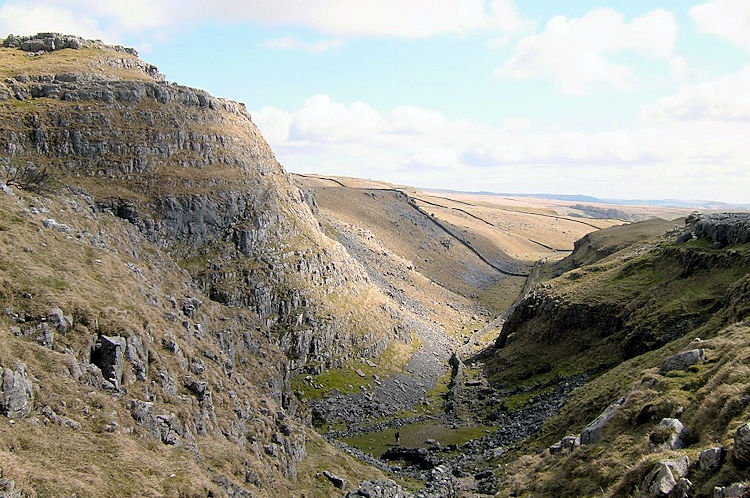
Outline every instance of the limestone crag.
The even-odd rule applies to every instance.
[[[337,366],[352,354],[376,357],[386,346],[396,318],[375,304],[371,328],[353,325],[351,297],[368,292],[378,294],[363,269],[340,245],[323,236],[300,191],[294,186],[253,123],[244,105],[211,96],[206,92],[166,82],[154,67],[137,58],[135,52],[56,35],[43,34],[28,38],[8,37],[4,46],[30,50],[45,46],[47,51],[75,48],[95,48],[82,54],[81,70],[76,72],[8,75],[4,82],[5,94],[30,105],[21,108],[0,108],[3,121],[0,148],[8,157],[0,161],[0,172],[11,172],[30,165],[53,168],[62,181],[84,187],[100,209],[132,222],[153,242],[179,258],[205,293],[223,304],[252,309],[279,331],[278,340],[292,359],[293,369]],[[45,51],[40,60],[53,55]],[[388,300],[380,295],[381,304]]]

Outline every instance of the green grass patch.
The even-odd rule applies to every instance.
[[[436,440],[443,446],[454,444],[461,444],[465,442],[483,436],[494,429],[490,427],[482,426],[459,427],[454,429],[436,422],[421,422],[388,429],[382,431],[367,433],[343,439],[345,443],[358,448],[379,458],[388,448],[395,446],[395,433],[400,432],[400,446],[412,448],[423,448],[430,445],[425,442],[430,439]]]

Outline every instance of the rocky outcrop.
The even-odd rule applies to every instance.
[[[31,412],[33,404],[33,391],[30,381],[27,379],[25,365],[21,364],[17,364],[15,369],[0,367],[0,414],[12,419],[20,419],[25,417]]]
[[[91,363],[99,367],[105,380],[109,381],[115,389],[118,389],[122,382],[124,359],[124,352],[126,345],[126,341],[123,337],[100,335],[91,353]]]
[[[740,244],[750,242],[750,214],[746,213],[717,213],[715,214],[704,214],[692,215],[686,219],[686,224],[690,226],[695,237],[705,239],[715,243],[719,247],[734,244]]]

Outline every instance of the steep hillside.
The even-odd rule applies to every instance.
[[[299,408],[289,382],[295,373],[341,366],[354,357],[378,358],[384,351],[407,348],[412,334],[398,327],[411,313],[372,284],[362,266],[322,232],[299,191],[276,160],[242,105],[168,82],[132,50],[61,35],[43,34],[28,38],[8,37],[0,50],[0,179],[0,263],[2,270],[0,364],[0,476],[28,495],[174,495],[227,494],[237,496],[283,494],[292,489],[316,490],[327,496],[337,488],[319,473],[327,469],[354,481],[383,475],[339,453],[304,426],[310,415]]]
[[[498,470],[498,488],[506,494],[556,495],[665,496],[680,477],[689,477],[690,496],[741,496],[714,493],[714,486],[728,486],[746,477],[741,436],[735,437],[736,430],[750,419],[750,379],[746,366],[750,353],[750,336],[746,318],[750,315],[750,253],[748,215],[706,215],[687,218],[687,230],[679,229],[658,236],[655,224],[612,228],[581,239],[570,259],[582,265],[534,288],[509,317],[493,349],[478,357],[495,385],[514,388],[501,400],[505,410],[536,406],[561,383],[578,382],[582,386],[570,392],[564,405],[541,425],[541,431],[514,457],[548,445],[572,433],[581,434],[562,441],[543,454],[525,457]],[[663,461],[687,456],[690,463],[669,485],[650,472]],[[709,452],[698,458],[702,451],[721,446],[716,463],[705,463]],[[653,490],[658,484],[668,490],[662,495]]]
[[[0,146],[6,153],[5,170],[46,167],[58,183],[83,187],[93,198],[99,209],[109,211],[133,223],[154,243],[170,252],[213,300],[229,305],[254,309],[272,327],[278,325],[287,353],[298,356],[295,367],[338,364],[354,351],[371,357],[383,351],[396,321],[396,312],[383,311],[388,300],[368,284],[365,272],[340,245],[323,236],[298,190],[293,186],[241,104],[212,97],[205,92],[166,83],[153,66],[140,61],[132,51],[78,41],[80,48],[32,54],[13,48],[2,48],[3,101],[0,108],[3,130]],[[367,295],[355,307],[345,296]],[[377,320],[364,320],[368,316],[380,316]]]

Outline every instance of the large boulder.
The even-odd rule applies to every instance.
[[[12,419],[20,419],[28,415],[31,411],[33,404],[33,394],[31,382],[26,378],[25,365],[18,363],[15,369],[5,368],[0,367],[0,414]]]
[[[740,464],[746,465],[750,463],[750,422],[747,422],[738,428],[734,436],[734,455]]]
[[[622,398],[608,406],[596,419],[595,419],[582,430],[580,436],[580,444],[583,445],[593,444],[599,441],[602,437],[604,428],[619,410],[626,400]]]
[[[690,366],[706,361],[707,357],[704,349],[694,349],[687,351],[685,351],[667,358],[662,364],[660,369],[661,373],[666,373],[670,371],[677,370],[687,371]]]
[[[648,496],[661,497],[669,496],[680,480],[687,475],[689,467],[689,461],[686,456],[673,460],[661,461],[654,466],[644,479],[641,488]]]

